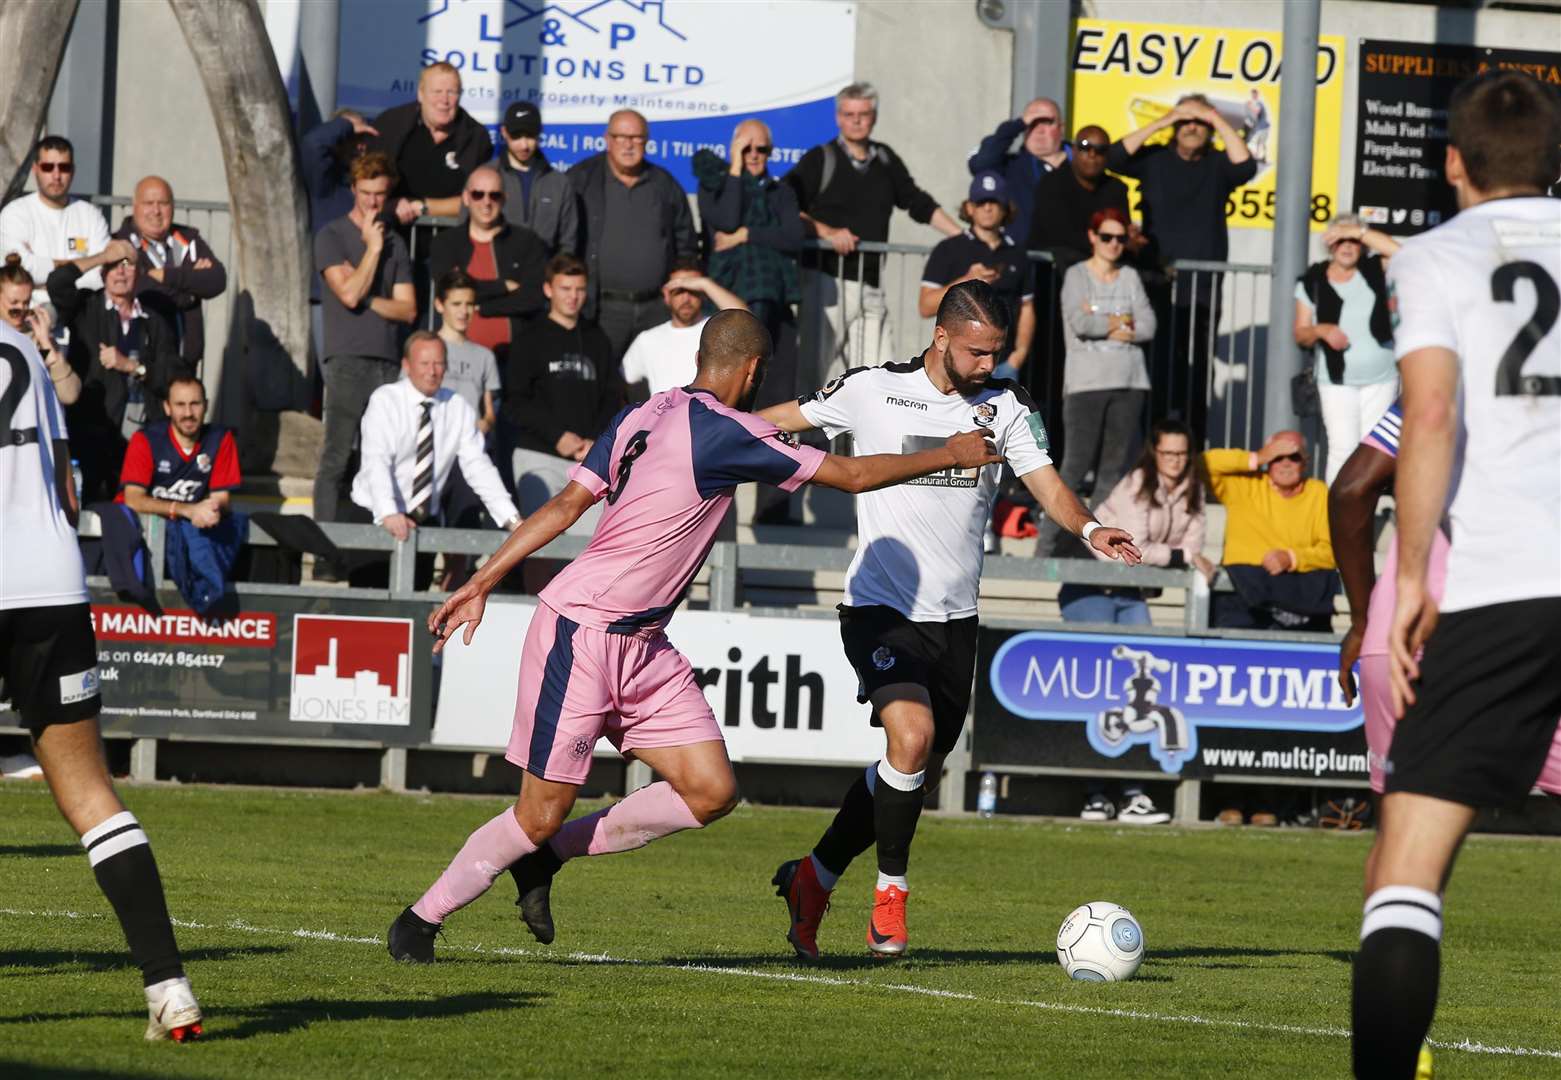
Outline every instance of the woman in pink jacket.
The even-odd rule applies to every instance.
[[[1144,565],[1177,568],[1194,565],[1211,580],[1217,567],[1201,553],[1205,529],[1204,498],[1207,482],[1200,457],[1192,453],[1189,429],[1177,420],[1161,420],[1152,426],[1150,437],[1135,467],[1123,477],[1094,512],[1101,524],[1126,529],[1134,536],[1142,552]],[[1151,621],[1143,589],[1067,584],[1059,592],[1059,603],[1065,621],[1128,625],[1149,625]]]

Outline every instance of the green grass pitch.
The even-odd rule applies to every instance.
[[[571,863],[553,889],[558,942],[539,948],[517,920],[510,880],[450,920],[433,968],[394,965],[381,943],[388,922],[434,878],[470,831],[504,805],[496,799],[154,786],[123,791],[152,837],[195,987],[208,1014],[206,1039],[193,1046],[142,1043],[146,1009],[118,929],[75,841],[39,783],[0,783],[0,1077],[174,1077],[769,1077],[1340,1077],[1348,1074],[1349,961],[1358,933],[1361,864],[1370,838],[1310,832],[1152,828],[924,816],[912,856],[911,954],[900,962],[870,960],[862,944],[872,879],[870,856],[843,878],[820,937],[826,961],[804,968],[784,943],[785,909],[767,882],[779,862],[804,852],[829,819],[821,812],[745,807],[703,833],[679,835],[632,854]],[[1475,837],[1466,847],[1449,895],[1441,1003],[1435,1027],[1437,1077],[1561,1078],[1561,846],[1554,841]],[[1144,926],[1149,952],[1137,980],[1112,986],[1068,982],[1051,950],[1058,923],[1075,904],[1096,898],[1125,904]]]

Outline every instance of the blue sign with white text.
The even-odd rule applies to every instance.
[[[1033,721],[1083,724],[1089,745],[1098,754],[1114,759],[1141,745],[1164,772],[1177,773],[1198,753],[1200,729],[1233,729],[1315,736],[1354,732],[1364,724],[1360,704],[1346,705],[1337,681],[1338,646],[1260,641],[1109,636],[1088,634],[1024,632],[1005,639],[994,652],[987,677],[994,700],[1011,715]]]

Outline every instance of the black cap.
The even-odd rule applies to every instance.
[[[524,135],[539,136],[542,129],[541,112],[536,105],[529,102],[518,101],[509,105],[504,114],[503,129],[511,137]]]

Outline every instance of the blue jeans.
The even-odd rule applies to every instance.
[[[1071,622],[1145,626],[1152,624],[1147,603],[1137,595],[1111,595],[1096,587],[1067,584],[1060,589],[1058,599],[1064,621]]]

